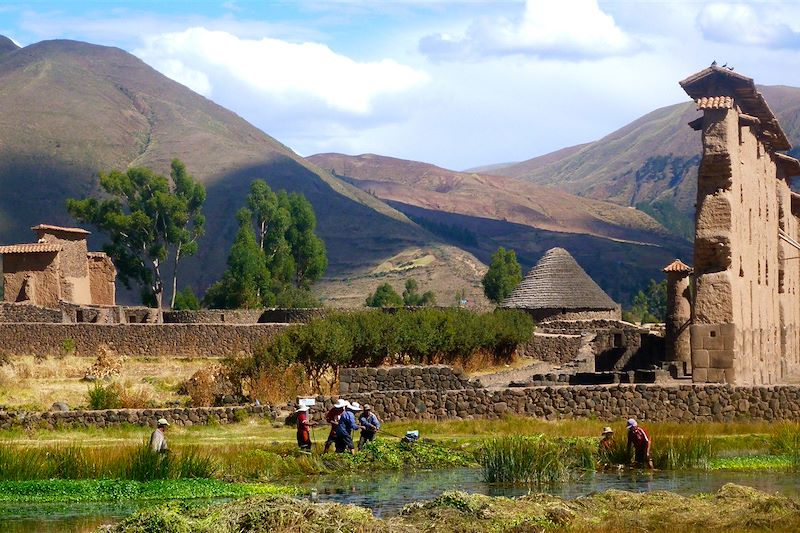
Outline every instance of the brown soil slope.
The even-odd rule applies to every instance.
[[[233,214],[243,204],[251,179],[263,178],[274,187],[303,192],[314,205],[318,220],[318,232],[327,245],[331,276],[342,277],[371,268],[402,251],[437,244],[431,235],[377,199],[319,169],[233,113],[158,73],[134,56],[119,49],[72,41],[43,41],[21,49],[2,41],[0,48],[0,243],[27,241],[32,237],[28,227],[40,222],[75,225],[64,209],[64,199],[95,193],[97,172],[144,165],[166,173],[171,158],[178,157],[208,186],[207,229],[198,257],[186,259],[183,280],[201,291],[221,274],[236,225]],[[102,240],[94,235],[94,247]]]

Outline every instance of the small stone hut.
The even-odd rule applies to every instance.
[[[91,233],[83,229],[40,224],[31,228],[37,235],[37,243],[0,246],[0,251],[3,261],[4,302],[29,304],[47,307],[56,307],[63,302],[80,305],[115,305],[115,284],[116,270],[111,260],[105,253],[88,251],[86,238]]]
[[[621,309],[592,279],[580,266],[566,249],[556,247],[548,250],[510,295],[501,303],[501,307],[522,309],[528,312],[537,321],[552,320],[621,319]]]

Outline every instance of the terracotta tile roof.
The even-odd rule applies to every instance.
[[[69,227],[64,227],[46,224],[40,224],[31,228],[34,231],[58,231],[70,233],[75,233],[88,235],[91,233],[86,230],[81,228]]]
[[[87,252],[87,257],[92,258],[104,258],[109,256],[104,252],[93,252],[89,251],[91,252]]]
[[[733,98],[729,96],[717,96],[715,97],[703,97],[696,100],[697,110],[711,109],[733,109]]]
[[[711,66],[686,78],[679,83],[689,96],[696,101],[725,92],[732,97],[735,103],[743,113],[754,116],[760,120],[763,139],[775,150],[789,150],[792,146],[775,116],[760,92],[756,88],[752,78],[747,77],[726,68],[717,66]]]
[[[694,270],[690,267],[681,261],[680,259],[677,259],[671,263],[661,270],[666,273],[671,272],[691,272]]]
[[[507,299],[501,303],[501,307],[528,309],[599,309],[608,310],[615,309],[619,306],[604,292],[578,264],[568,251],[562,248],[554,248],[547,251]]]
[[[4,254],[27,253],[35,253],[58,252],[63,249],[62,245],[51,243],[32,243],[30,244],[21,244],[0,246],[0,255]]]

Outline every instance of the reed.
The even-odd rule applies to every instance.
[[[771,453],[788,457],[791,463],[792,469],[800,469],[800,424],[787,422],[780,424],[775,432],[771,435],[769,445]]]
[[[665,437],[654,444],[652,451],[653,461],[656,468],[668,470],[687,469],[709,469],[711,462],[717,457],[717,446],[715,440],[706,435],[699,434],[680,437]]]
[[[541,436],[521,436],[517,435],[488,439],[476,453],[476,459],[482,468],[484,481],[491,483],[526,483],[535,484],[550,483],[564,480],[568,477],[569,469],[567,449],[561,442]]]

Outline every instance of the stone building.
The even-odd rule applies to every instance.
[[[780,382],[797,369],[800,355],[800,302],[797,292],[800,275],[798,219],[800,198],[790,190],[789,177],[800,175],[800,161],[781,153],[792,147],[773,113],[751,79],[725,68],[712,66],[681,81],[680,85],[695,102],[702,116],[689,124],[702,134],[702,157],[698,177],[693,275],[695,292],[691,307],[690,345],[692,374],[694,382],[721,382],[741,384],[766,384]],[[673,346],[672,353],[680,353],[683,348]]]
[[[63,304],[115,306],[115,283],[116,271],[110,259],[104,252],[88,252],[86,239],[90,232],[79,228],[70,228],[41,224],[31,228],[37,236],[37,243],[0,246],[0,251],[3,261],[4,302],[29,304],[53,308]]]
[[[501,303],[501,307],[522,309],[528,312],[537,321],[551,320],[602,319],[620,320],[621,316],[621,308],[591,279],[566,249],[556,247],[547,251],[510,295]]]

